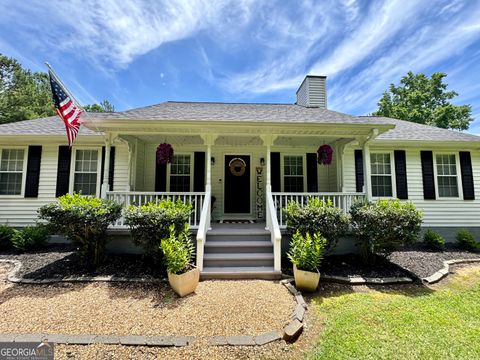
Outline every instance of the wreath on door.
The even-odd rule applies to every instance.
[[[243,176],[246,170],[246,164],[244,160],[240,158],[233,158],[229,163],[229,168],[232,175],[237,176]]]

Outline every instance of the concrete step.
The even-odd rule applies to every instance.
[[[216,279],[264,279],[268,280],[279,279],[281,278],[281,271],[275,271],[273,267],[205,267],[201,273],[201,280]]]
[[[222,232],[222,233],[207,231],[207,242],[224,241],[231,241],[229,242],[238,241],[270,241],[271,237],[270,233],[261,232],[247,233],[226,233]]]
[[[204,255],[204,267],[268,267],[273,266],[274,261],[274,257],[273,253],[269,252],[270,253],[209,253]]]
[[[271,241],[254,241],[244,240],[242,241],[207,241],[204,246],[205,250],[204,249],[205,254],[214,253],[273,253],[273,246]]]

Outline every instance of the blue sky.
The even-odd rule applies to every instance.
[[[328,108],[356,115],[365,115],[375,110],[378,99],[391,82],[397,83],[407,71],[431,73],[441,71],[448,73],[447,83],[461,95],[454,100],[458,104],[471,103],[475,120],[469,131],[480,134],[480,1],[431,0],[365,1],[348,0],[326,1],[199,0],[103,1],[84,0],[42,1],[0,0],[0,53],[17,58],[28,69],[45,71],[44,61],[49,61],[62,79],[83,104],[109,99],[120,110],[148,105],[168,100],[246,102],[294,102],[296,89],[306,74],[326,75],[328,79]]]

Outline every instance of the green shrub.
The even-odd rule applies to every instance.
[[[393,251],[406,244],[416,242],[422,221],[422,213],[416,209],[414,205],[410,202],[403,203],[398,200],[379,200],[372,203],[358,203],[353,205],[350,211],[352,219],[352,227],[365,264],[375,262],[375,254],[387,256]]]
[[[1,224],[3,225],[0,225],[0,249],[4,249],[10,247],[11,245],[11,241],[14,234],[14,229],[9,226],[5,224]]]
[[[47,243],[49,232],[46,226],[42,224],[38,224],[34,226],[27,226],[20,230],[15,230],[11,240],[13,247],[18,250],[24,252],[38,249],[44,247]]]
[[[180,200],[174,201],[167,199],[159,202],[158,204],[154,203],[150,203],[140,206],[130,206],[125,211],[125,223],[129,226],[133,240],[135,244],[142,247],[146,255],[152,257],[153,261],[158,261],[163,257],[160,248],[162,239],[170,237],[170,226],[173,225],[175,233],[178,234],[183,230],[190,217],[192,209],[191,204],[186,204]]]
[[[300,270],[315,272],[320,265],[324,255],[328,242],[319,232],[316,232],[311,235],[307,232],[304,236],[298,229],[292,237],[289,252],[286,254],[293,264]]]
[[[308,233],[313,234],[319,232],[327,241],[326,251],[329,252],[335,247],[340,237],[346,234],[349,228],[349,217],[339,208],[334,207],[331,200],[325,201],[311,196],[307,201],[306,205],[302,207],[297,203],[293,201],[289,202],[285,210],[287,222],[287,228],[291,234],[295,234],[298,230],[304,237]]]
[[[444,250],[445,246],[445,240],[441,235],[430,229],[429,229],[425,232],[424,236],[424,240],[423,241],[426,247],[432,250]]]
[[[456,237],[457,245],[462,249],[469,251],[473,251],[479,248],[479,244],[476,241],[472,233],[467,230],[460,230],[456,235]]]
[[[78,194],[72,195],[68,194],[59,198],[57,203],[48,204],[40,208],[39,213],[40,218],[48,221],[48,224],[52,232],[63,234],[69,240],[78,247],[81,262],[85,265],[96,267],[104,260],[108,226],[112,224],[120,217],[122,206],[111,201],[90,196],[82,196]]]
[[[161,249],[163,252],[168,272],[174,274],[181,274],[189,270],[193,265],[191,264],[194,253],[194,244],[190,239],[189,226],[187,222],[184,226],[183,230],[178,233],[177,232],[174,225],[171,225],[169,229],[169,236],[161,240]]]

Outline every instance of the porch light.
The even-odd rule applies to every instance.
[[[211,157],[211,164],[212,166],[215,165],[215,158],[213,157]]]
[[[260,158],[260,164],[261,166],[265,166],[265,158],[261,157],[263,158]]]

